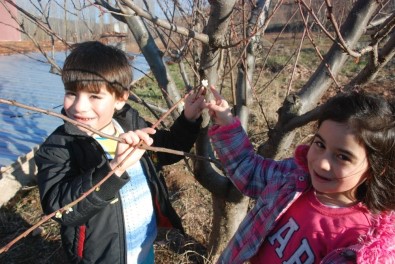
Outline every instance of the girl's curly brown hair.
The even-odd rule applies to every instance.
[[[339,95],[332,98],[322,106],[318,123],[318,127],[326,120],[330,120],[342,123],[347,123],[354,132],[358,141],[365,147],[369,164],[368,175],[366,181],[357,188],[356,198],[367,206],[369,210],[376,213],[395,209],[395,142],[394,107],[389,101],[376,95],[360,92],[353,92]]]

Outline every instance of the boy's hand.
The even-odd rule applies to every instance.
[[[190,121],[193,122],[197,120],[201,115],[201,114],[205,107],[205,94],[206,90],[203,86],[196,91],[196,92],[192,91],[189,93],[185,100],[184,113],[185,118]]]
[[[149,135],[155,134],[156,130],[152,128],[145,128],[143,129],[134,131],[130,131],[122,134],[121,133],[119,137],[123,139],[126,143],[119,142],[117,146],[114,159],[110,163],[111,168],[114,169],[117,165],[123,161],[123,164],[114,171],[117,176],[121,176],[126,170],[128,168],[133,165],[141,158],[145,151],[144,149],[136,148],[142,140],[148,146],[152,145],[153,140]],[[129,153],[134,150],[133,154],[125,160]]]
[[[228,125],[233,123],[234,122],[234,118],[229,107],[228,103],[218,92],[213,85],[212,87],[211,85],[210,89],[215,99],[206,104],[206,108],[208,108],[210,117],[214,120],[215,123],[222,126],[223,125]]]

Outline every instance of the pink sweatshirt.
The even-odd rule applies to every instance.
[[[311,189],[310,177],[307,166],[307,153],[309,146],[302,146],[298,147],[293,158],[278,160],[267,159],[255,153],[254,149],[238,120],[229,126],[214,126],[210,129],[209,134],[214,147],[230,179],[242,193],[256,200],[255,206],[250,210],[217,262],[227,264],[240,264],[250,260],[257,254],[265,240],[275,232],[276,227],[289,208]],[[395,264],[395,212],[384,212],[379,215],[371,215],[370,225],[357,239],[355,244],[344,247],[342,245],[336,246],[319,261],[323,264],[341,264],[348,263],[371,264]]]

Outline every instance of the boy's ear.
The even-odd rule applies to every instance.
[[[126,102],[128,99],[130,94],[129,91],[124,91],[123,96],[123,100]]]
[[[118,98],[117,102],[115,104],[115,109],[117,110],[121,110],[125,104],[128,99],[129,95],[129,93],[130,92],[126,91],[124,92],[122,97]]]

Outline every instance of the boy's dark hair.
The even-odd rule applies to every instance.
[[[109,92],[115,93],[118,98],[122,96],[125,90],[129,90],[129,87],[132,80],[132,71],[125,53],[121,50],[115,47],[105,45],[97,41],[89,41],[74,45],[71,52],[67,57],[64,64],[62,72],[62,80],[66,89],[71,91],[88,90],[92,92],[99,92],[101,86],[105,84]]]
[[[394,107],[385,99],[376,95],[359,92],[353,92],[333,97],[322,107],[320,116],[318,122],[318,127],[326,120],[330,120],[342,123],[348,123],[353,130],[358,141],[365,146],[367,157],[369,164],[367,180],[357,188],[357,199],[365,204],[372,212],[377,213],[380,211],[395,210],[395,137],[394,114]]]

